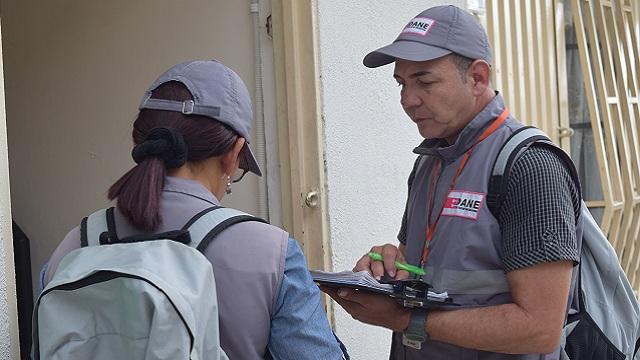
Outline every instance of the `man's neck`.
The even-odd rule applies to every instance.
[[[494,99],[497,94],[494,90],[489,88],[487,91],[480,96],[476,98],[476,101],[474,105],[473,110],[464,123],[464,126],[458,130],[454,136],[443,139],[450,145],[454,143],[459,135],[464,129],[484,108]]]

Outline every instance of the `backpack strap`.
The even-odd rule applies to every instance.
[[[118,243],[125,243],[151,240],[161,238],[171,238],[195,248],[202,252],[217,235],[230,226],[245,221],[255,221],[267,223],[265,220],[234,209],[215,206],[202,211],[189,220],[182,230],[149,236],[135,236],[123,239],[118,239],[115,226],[114,207],[97,211],[82,220],[80,228],[82,247]],[[188,231],[191,236],[185,237],[184,231]],[[190,237],[191,241],[186,240]]]
[[[190,234],[191,238],[190,246],[202,252],[203,252],[215,237],[228,227],[241,222],[250,221],[255,221],[267,223],[265,220],[237,210],[229,208],[216,206],[206,209],[197,214],[188,222],[184,225],[183,230],[188,230]]]
[[[549,149],[561,159],[577,186],[577,190],[580,197],[581,197],[579,182],[579,178],[573,162],[568,154],[553,143],[551,139],[542,131],[532,126],[527,126],[517,130],[509,137],[500,150],[493,166],[489,182],[487,198],[487,205],[493,215],[497,218],[499,213],[500,207],[506,195],[510,170],[517,159],[533,144],[539,145]]]
[[[115,228],[114,207],[99,210],[90,215],[82,220],[80,228],[81,232],[81,247],[92,246],[97,246],[102,244],[109,243],[111,239],[117,240]]]

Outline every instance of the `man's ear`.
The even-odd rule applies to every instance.
[[[472,82],[473,87],[472,92],[477,96],[483,95],[490,86],[491,78],[491,66],[487,62],[483,60],[477,59],[472,62],[468,69],[468,73]]]
[[[233,175],[238,166],[238,161],[240,153],[246,141],[243,137],[238,137],[236,141],[230,150],[225,154],[221,158],[222,162],[223,170],[229,176]]]

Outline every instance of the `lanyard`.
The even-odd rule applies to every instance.
[[[427,218],[427,223],[425,239],[421,261],[421,266],[425,265],[428,257],[430,244],[433,239],[434,233],[439,220],[442,213],[442,209],[433,223],[430,223],[434,206],[435,188],[437,183],[438,175],[441,165],[441,161],[432,166],[428,196],[428,203],[429,207]],[[466,151],[448,188],[448,193],[454,189],[458,177],[466,165],[473,151],[474,147],[485,139],[498,129],[505,121],[509,114],[509,111],[506,107],[503,111],[493,122],[480,136],[470,148],[470,149]]]

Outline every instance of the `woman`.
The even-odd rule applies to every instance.
[[[246,87],[237,74],[217,61],[195,61],[174,66],[158,78],[147,91],[140,105],[140,111],[133,127],[134,148],[131,154],[137,164],[109,188],[109,199],[116,200],[115,225],[118,239],[139,234],[159,233],[180,229],[195,215],[208,208],[218,205],[224,195],[231,192],[232,183],[240,180],[247,171],[262,175],[248,144],[252,119],[251,101]],[[213,266],[218,297],[221,346],[230,359],[263,359],[270,356],[276,359],[339,359],[343,356],[341,345],[330,329],[321,304],[318,290],[308,274],[304,257],[297,243],[283,230],[261,222],[249,221],[233,225],[222,232],[205,248],[204,253]],[[80,247],[80,229],[75,227],[65,238],[52,255],[43,277],[45,283],[49,282],[62,258],[71,251]],[[240,293],[252,296],[236,296]]]

